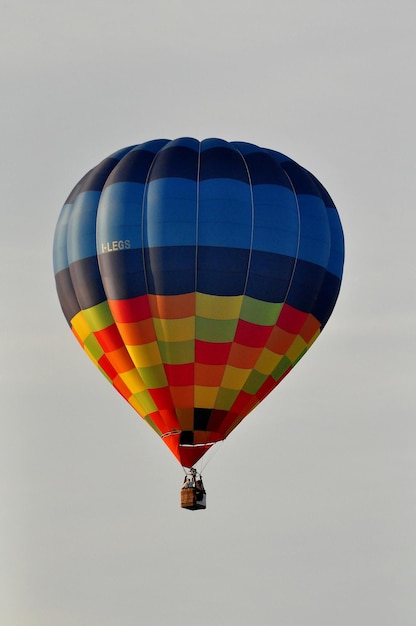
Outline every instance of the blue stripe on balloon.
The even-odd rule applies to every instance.
[[[149,183],[146,189],[144,208],[144,245],[149,247],[172,246],[196,246],[197,193],[197,186],[195,181],[181,178],[162,178]]]
[[[207,246],[227,246],[233,248],[250,248],[252,231],[252,199],[249,185],[236,180],[226,179],[210,179],[202,181],[199,186],[198,223],[198,245]]]

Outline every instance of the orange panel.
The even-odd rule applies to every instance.
[[[190,293],[190,294],[167,296],[149,295],[148,297],[153,317],[157,317],[161,319],[177,319],[195,316],[195,293]]]
[[[308,345],[316,333],[320,331],[321,323],[311,314],[309,314],[307,319],[301,329],[299,333]]]
[[[125,323],[118,323],[117,326],[125,344],[128,345],[141,345],[145,343],[149,343],[157,340],[152,318],[151,318],[137,322]]]
[[[195,366],[195,384],[200,386],[219,387],[221,383],[223,377],[225,365],[207,365],[196,363]]]
[[[180,407],[186,409],[193,409],[194,405],[194,389],[193,384],[189,386],[182,386],[170,387],[170,392],[173,403],[175,407]]]
[[[271,351],[277,354],[285,354],[290,347],[292,343],[297,336],[295,335],[275,326],[267,342],[266,347]]]
[[[245,369],[249,369],[253,368],[256,362],[262,351],[262,348],[245,346],[237,343],[233,343],[228,360],[228,364],[237,367]]]
[[[106,354],[111,363],[118,373],[122,373],[135,369],[135,367],[125,347],[123,347]]]

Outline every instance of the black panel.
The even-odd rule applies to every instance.
[[[204,431],[208,430],[208,423],[212,413],[212,409],[200,408],[194,408],[194,430],[200,430]]]
[[[191,445],[193,445],[194,441],[194,435],[193,431],[182,431],[180,434],[180,444]]]

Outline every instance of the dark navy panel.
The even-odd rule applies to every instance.
[[[74,290],[81,309],[86,309],[96,305],[107,300],[102,283],[98,265],[97,257],[90,257],[75,262],[70,265],[69,269]]]
[[[173,177],[190,179],[196,181],[198,173],[198,153],[197,149],[198,145],[196,142],[196,150],[188,147],[180,146],[176,146],[170,147],[172,142],[159,152],[158,152],[154,160],[149,176],[149,182],[160,178]]]
[[[326,270],[318,265],[306,262],[298,259],[293,277],[286,300],[287,304],[297,309],[306,313],[311,312],[315,305],[316,299],[320,291],[326,272]]]
[[[341,223],[336,209],[328,208],[328,219],[331,235],[331,246],[330,255],[327,266],[328,271],[340,278],[342,278],[344,259],[344,238]]]
[[[198,247],[197,266],[197,291],[206,294],[226,296],[243,295],[245,286],[250,251],[235,248],[205,247]]]
[[[311,312],[321,323],[322,327],[325,326],[333,310],[338,296],[341,284],[341,279],[328,272],[324,276],[319,294],[319,295]]]
[[[122,300],[147,294],[147,287],[145,277],[143,261],[143,251],[140,249],[131,249],[129,250],[121,250],[99,255],[98,260],[102,280],[108,300]]]
[[[320,182],[314,175],[309,172],[308,173],[314,183],[318,189],[321,196],[325,204],[328,208],[331,208],[335,209],[335,205],[331,197],[327,191]]]
[[[253,250],[251,258],[246,293],[250,297],[267,302],[282,303],[286,297],[292,276],[295,263],[295,259],[292,257]]]
[[[73,288],[72,281],[69,270],[69,268],[66,268],[55,274],[56,287],[61,307],[68,324],[70,324],[73,317],[81,310]]]
[[[101,191],[105,184],[109,175],[119,161],[116,159],[109,157],[105,159],[98,165],[87,173],[74,189],[71,193],[66,202],[67,203],[71,203],[79,193],[91,191]]]
[[[247,183],[249,182],[248,174],[243,159],[237,150],[227,147],[217,147],[205,150],[201,152],[200,176],[200,180],[220,178],[227,178],[237,180]]]
[[[143,149],[139,150],[132,150],[123,158],[113,170],[107,180],[105,186],[121,182],[129,182],[144,183],[146,182],[149,170],[155,156],[155,153],[148,150]]]
[[[195,266],[196,250],[194,246],[177,246],[179,247],[159,248],[150,248],[144,250],[145,256],[145,270],[147,281],[148,290],[150,294],[169,295],[176,295],[188,293],[195,291]]]
[[[293,161],[285,161],[282,165],[283,170],[287,173],[294,188],[296,194],[306,194],[321,197],[320,191],[316,185],[313,179],[306,170]]]
[[[277,162],[271,156],[264,152],[255,152],[244,156],[250,173],[251,183],[254,185],[272,184],[279,185],[292,189],[287,175]]]

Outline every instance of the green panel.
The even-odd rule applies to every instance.
[[[280,379],[281,377],[292,365],[291,361],[285,356],[284,356],[276,367],[271,374],[272,378],[276,380]]]
[[[178,342],[166,342],[158,341],[162,361],[167,364],[180,364],[193,363],[195,359],[195,343],[193,339],[188,341]]]
[[[147,413],[152,413],[158,410],[156,405],[154,401],[147,390],[134,394],[134,396],[143,408]],[[153,427],[151,423],[145,417],[144,419]]]
[[[253,370],[250,374],[242,390],[250,394],[255,394],[266,380],[268,376],[257,371]]]
[[[165,371],[163,365],[157,365],[155,366],[145,367],[141,368],[137,368],[140,375],[145,385],[149,389],[155,389],[168,386]],[[142,402],[138,396],[139,402]]]
[[[97,361],[103,356],[104,352],[102,348],[93,334],[90,334],[86,339],[84,343],[84,347],[89,351],[96,361]]]
[[[107,327],[114,323],[114,320],[108,305],[107,300],[101,303],[88,309],[83,310],[83,314],[89,325],[92,331],[97,331]]]
[[[196,338],[202,341],[218,343],[224,343],[233,341],[235,334],[238,321],[237,319],[229,320],[219,320],[196,317]]]
[[[143,418],[154,431],[160,436],[162,436],[162,432],[160,430],[153,422],[148,415],[147,417]]]
[[[215,409],[224,410],[230,410],[235,400],[240,392],[239,390],[233,390],[224,388],[220,388],[215,402]]]
[[[260,325],[271,326],[275,324],[282,308],[283,304],[270,303],[254,299],[248,296],[244,296],[240,317],[242,320]]]

